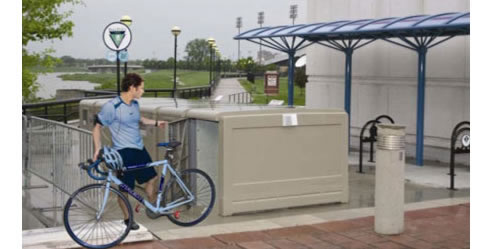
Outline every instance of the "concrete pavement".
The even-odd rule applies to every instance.
[[[238,93],[247,92],[246,91],[240,84],[238,80],[240,78],[225,78],[221,79],[219,84],[214,92],[214,93],[211,99],[216,99],[217,97],[222,96],[222,98],[216,103],[229,103],[228,96],[234,94]]]
[[[233,233],[224,233],[186,239],[166,240],[120,245],[114,248],[137,249],[143,249],[147,248],[160,249],[212,248],[219,249],[259,249],[320,248],[326,249],[333,248],[430,248],[470,248],[470,203],[463,199],[464,203],[439,207],[411,210],[405,211],[405,231],[398,235],[381,235],[374,232],[374,216],[370,215],[357,218],[340,219],[327,222],[308,224],[300,224],[270,229],[264,229],[260,227],[252,231]],[[455,202],[459,203],[459,200],[447,200],[451,203]],[[425,205],[433,205],[429,203]]]

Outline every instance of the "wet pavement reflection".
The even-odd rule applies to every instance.
[[[295,215],[308,214],[314,215],[328,211],[346,209],[354,209],[374,206],[374,186],[375,172],[374,167],[367,167],[364,174],[357,173],[358,167],[354,165],[349,167],[349,203],[316,205],[312,206],[282,209],[242,214],[226,217],[218,216],[218,208],[214,208],[210,216],[197,226],[229,223],[254,220],[276,218]],[[56,204],[59,208],[51,209],[47,209],[43,211],[30,212],[27,207],[32,207],[36,208],[53,206],[53,190],[49,187],[47,188],[35,188],[23,191],[23,230],[39,228],[45,226],[51,227],[55,223],[52,217],[57,216],[56,226],[62,226],[62,208],[66,199],[66,195],[56,194],[57,198]],[[466,197],[470,196],[470,189],[462,189],[455,191],[449,190],[443,187],[439,188],[412,183],[407,181],[405,184],[405,202],[409,203],[457,197]],[[139,213],[135,213],[136,220],[154,233],[175,228],[177,227],[164,217],[156,220],[151,220],[147,218],[144,211],[140,211]],[[31,185],[48,185],[38,178],[32,175],[31,180]],[[42,223],[36,217],[47,217]],[[136,202],[132,200],[132,205],[135,209]],[[139,190],[143,195],[143,190]]]

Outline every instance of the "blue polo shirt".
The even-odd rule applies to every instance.
[[[134,148],[142,150],[144,146],[143,143],[139,128],[140,114],[138,101],[134,100],[128,105],[119,96],[110,100],[104,104],[101,110],[98,114],[99,119],[103,125],[109,127],[112,136],[113,148],[117,150],[125,148]]]

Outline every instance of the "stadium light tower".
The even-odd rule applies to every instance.
[[[292,20],[292,25],[294,25],[295,21],[295,20],[297,17],[297,9],[298,5],[291,5],[290,8],[290,17]]]
[[[263,22],[264,24],[264,12],[262,11],[260,12],[258,12],[258,23],[260,26],[261,29]],[[262,50],[262,42],[260,39],[259,52],[259,64],[262,65],[262,57],[263,59]]]
[[[236,28],[238,28],[238,34],[240,34],[240,30],[242,26],[242,17],[237,17],[236,22]],[[238,38],[238,62],[240,59],[240,41]]]

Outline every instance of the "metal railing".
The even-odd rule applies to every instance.
[[[56,226],[60,221],[61,209],[69,195],[82,186],[96,182],[87,176],[86,171],[82,171],[78,166],[79,163],[93,157],[93,145],[91,132],[54,121],[35,117],[23,116],[23,171],[25,178],[30,180],[30,173],[40,178],[52,187],[52,195],[50,207],[34,207],[29,203],[25,204],[30,208],[36,209],[43,217],[37,217],[47,226]],[[35,187],[26,179],[23,188],[28,190]],[[43,211],[53,211],[53,217],[49,218],[42,215]]]
[[[221,78],[237,78],[246,77],[247,73],[241,72],[222,72],[221,74]]]
[[[96,96],[92,97],[77,98],[64,100],[41,102],[40,103],[24,104],[22,106],[22,115],[34,116],[58,121],[62,121],[66,123],[70,120],[78,119],[79,113],[79,105],[80,101],[86,99],[90,99],[101,98],[101,96]],[[111,95],[105,94],[105,96],[109,97],[116,96],[115,94]]]
[[[81,100],[88,99],[92,99],[104,97],[111,97],[116,96],[116,91],[102,91],[98,90],[84,91],[84,98],[77,98],[62,100],[25,104],[22,105],[22,115],[34,116],[67,123],[70,120],[74,120],[79,119],[79,104]],[[212,85],[208,86],[183,88],[179,88],[176,93],[177,97],[186,99],[193,98],[197,98],[210,97],[213,91],[221,79],[217,79]],[[173,89],[145,89],[144,96],[151,97],[149,96],[158,97],[171,97],[172,95]]]
[[[248,92],[239,92],[241,93],[237,93],[229,95],[228,98],[229,103],[240,103],[238,104],[246,103],[250,103],[252,102],[252,98],[250,93]]]
[[[27,171],[52,184],[60,190],[68,194],[70,194],[80,187],[88,184],[94,182],[88,178],[86,172],[79,169],[78,164],[92,157],[94,152],[93,149],[92,132],[67,125],[55,121],[34,117],[29,117],[23,116],[26,120],[26,128],[25,132],[27,153]]]

